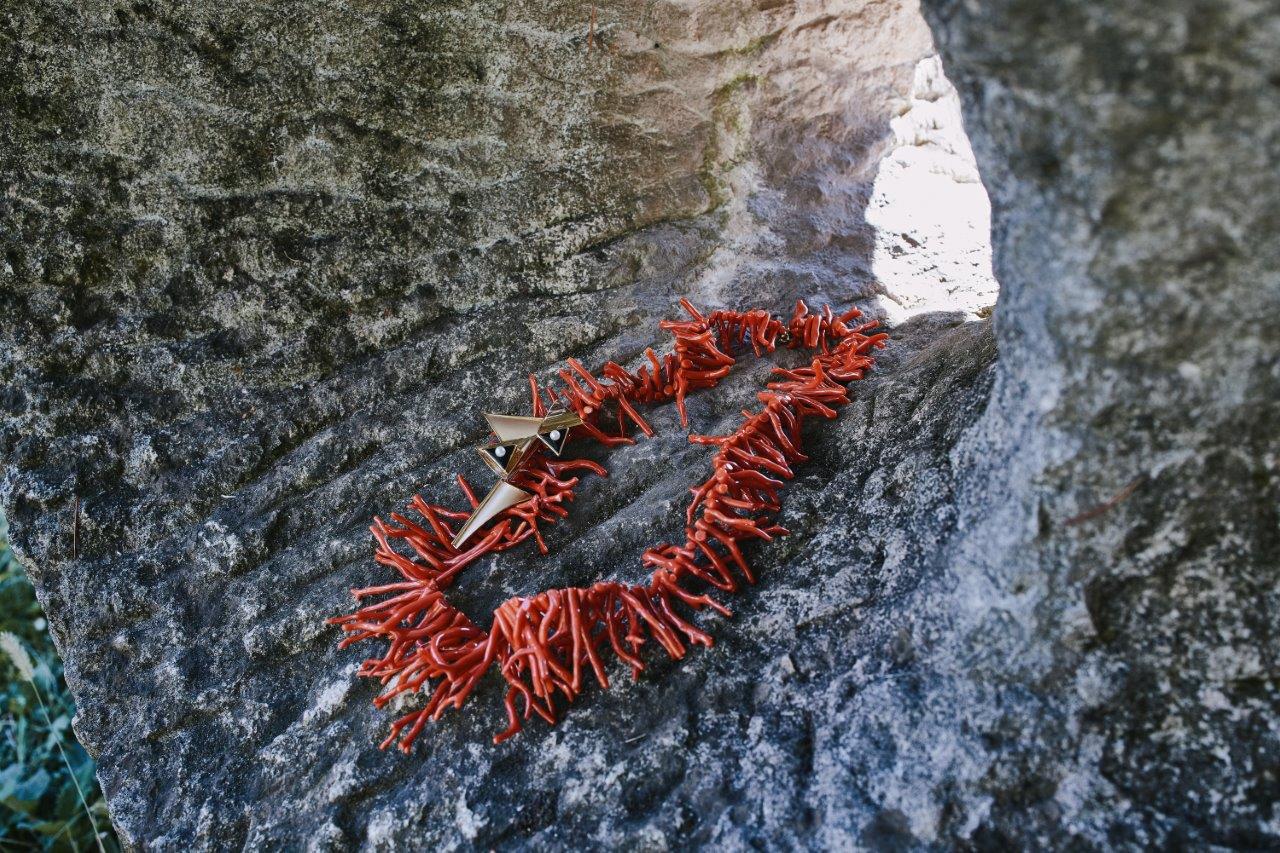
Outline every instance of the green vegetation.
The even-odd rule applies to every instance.
[[[51,851],[116,851],[120,847],[112,832],[104,801],[95,777],[93,760],[76,741],[70,724],[75,709],[63,678],[62,667],[47,631],[47,625],[30,583],[8,548],[6,520],[0,513],[0,688],[3,713],[0,717],[0,851],[46,850]]]

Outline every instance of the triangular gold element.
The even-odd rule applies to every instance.
[[[456,550],[481,527],[505,510],[532,498],[532,495],[504,481],[499,481],[478,505],[454,538],[452,544]]]
[[[505,479],[515,472],[527,452],[533,443],[533,439],[526,439],[482,447],[477,450],[488,467],[501,478]]]
[[[568,428],[561,427],[550,430],[545,433],[539,433],[538,438],[547,448],[552,454],[558,457],[562,454],[568,439],[569,432]]]
[[[485,413],[484,416],[493,432],[498,438],[501,443],[536,436],[544,418],[537,417],[515,416]]]
[[[557,428],[569,428],[583,424],[581,419],[575,412],[562,411],[551,413],[544,417],[539,429],[539,433],[545,433]]]

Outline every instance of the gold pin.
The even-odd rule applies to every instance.
[[[571,429],[582,424],[581,417],[570,411],[554,411],[544,416],[518,416],[484,413],[485,418],[498,441],[477,449],[487,466],[501,479],[477,506],[453,540],[453,548],[458,548],[481,527],[502,512],[527,500],[534,496],[508,482],[516,473],[536,441],[540,442],[549,452],[558,457],[563,451]]]

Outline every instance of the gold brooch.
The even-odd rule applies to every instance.
[[[477,506],[452,541],[453,548],[457,549],[482,526],[504,510],[530,499],[534,496],[514,485],[511,481],[530,452],[539,444],[554,456],[559,457],[563,451],[572,428],[582,424],[581,418],[574,412],[552,411],[543,417],[519,416],[484,413],[485,418],[497,439],[494,443],[481,447],[478,451],[488,467],[496,473],[500,479]]]

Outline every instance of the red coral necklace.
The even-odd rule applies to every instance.
[[[639,649],[651,638],[673,659],[683,658],[689,644],[712,645],[712,638],[680,614],[681,607],[731,612],[704,590],[738,591],[736,572],[752,584],[756,579],[741,547],[749,539],[769,540],[788,531],[771,521],[780,507],[778,495],[793,463],[807,459],[799,448],[801,422],[808,416],[836,417],[835,407],[849,401],[844,384],[862,377],[888,335],[874,333],[876,321],[851,325],[860,311],[810,313],[801,301],[787,323],[762,310],[713,312],[705,316],[681,299],[690,320],[660,323],[675,339],[674,352],[661,357],[647,349],[648,364],[633,374],[613,361],[605,364],[598,379],[573,358],[559,374],[564,386],[541,388],[531,375],[532,416],[485,415],[497,439],[479,451],[501,479],[482,500],[459,474],[457,480],[472,509],[463,513],[414,497],[409,506],[424,524],[393,512],[390,523],[374,518],[375,560],[398,571],[400,582],[352,590],[357,600],[379,598],[350,614],[328,620],[346,632],[340,647],[371,638],[388,642],[383,657],[365,660],[358,675],[378,679],[385,687],[373,703],[381,708],[403,693],[430,691],[426,705],[394,721],[383,748],[397,741],[406,752],[425,725],[451,707],[460,709],[483,675],[495,664],[509,686],[504,697],[509,726],[494,737],[495,744],[515,735],[534,713],[553,725],[557,721],[556,692],[571,702],[581,693],[588,670],[603,688],[610,686],[601,654],[610,650],[638,676],[644,668]],[[782,377],[756,396],[765,405],[728,436],[690,435],[690,442],[716,446],[712,476],[692,490],[684,544],[662,544],[644,551],[641,562],[652,569],[648,584],[634,586],[611,580],[508,599],[495,612],[488,632],[448,602],[445,594],[461,570],[483,555],[504,551],[532,537],[544,555],[548,550],[539,526],[565,516],[580,472],[607,473],[593,460],[560,458],[571,436],[590,437],[608,446],[630,443],[628,420],[650,437],[654,433],[635,406],[674,401],[686,427],[685,396],[692,390],[716,386],[736,361],[729,353],[749,345],[758,357],[780,345],[817,351],[808,368],[773,370]],[[616,433],[606,431],[606,405],[615,409]]]

